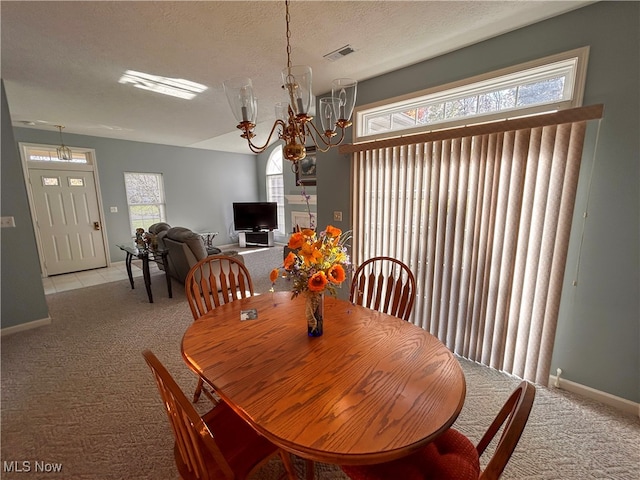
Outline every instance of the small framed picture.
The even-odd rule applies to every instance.
[[[306,154],[305,158],[299,161],[298,164],[296,174],[296,185],[315,186],[316,184],[316,151],[315,147],[306,147]]]

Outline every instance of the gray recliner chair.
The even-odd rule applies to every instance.
[[[165,247],[168,251],[168,255],[170,268],[170,274],[183,284],[191,267],[201,260],[208,256],[202,236],[184,227],[173,227],[168,230],[164,240]]]
[[[211,247],[207,249],[203,236],[185,227],[172,227],[165,223],[158,223],[149,227],[148,231],[156,235],[159,248],[167,249],[168,253],[169,275],[184,284],[187,275],[191,268],[199,261],[211,255],[221,254],[221,250],[216,247]]]

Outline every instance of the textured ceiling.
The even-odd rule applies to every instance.
[[[268,124],[274,120],[273,104],[282,100],[280,71],[286,64],[285,10],[283,1],[176,1],[67,1],[1,1],[0,6],[1,30],[1,67],[13,124],[56,131],[54,125],[65,124],[65,132],[164,144],[248,153],[226,101],[221,82],[236,75],[252,77],[259,102],[258,131],[268,133]],[[351,77],[360,81],[403,67],[583,6],[593,2],[570,1],[293,1],[290,7],[292,64],[309,64],[313,69],[315,94],[328,92],[332,78]],[[183,100],[117,83],[127,69],[205,84],[209,88],[192,100]],[[356,52],[333,63],[322,57],[349,43]]]

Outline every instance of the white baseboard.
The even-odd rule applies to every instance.
[[[32,321],[21,324],[0,329],[0,336],[4,337],[6,335],[28,330],[51,324],[51,317],[46,318]]]
[[[640,404],[587,386],[562,378],[558,379],[556,375],[549,375],[549,388],[558,388],[566,390],[613,407],[625,412],[640,416]],[[559,386],[555,387],[557,381]]]
[[[222,250],[235,249],[239,248],[239,244],[237,243],[233,243],[229,244],[218,245],[215,247],[222,249]]]

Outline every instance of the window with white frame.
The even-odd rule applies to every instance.
[[[354,135],[354,142],[365,141],[496,120],[549,112],[581,106],[589,47],[578,49],[503,69],[467,79],[356,109]]]
[[[143,228],[146,232],[149,226],[155,223],[166,221],[165,208],[165,198],[162,174],[156,173],[147,173],[125,172],[124,177],[130,224],[132,234],[138,228]]]
[[[266,183],[267,201],[277,203],[278,232],[284,235],[285,229],[285,217],[284,194],[283,158],[282,153],[282,147],[280,146],[272,151],[267,162],[266,169]]]

